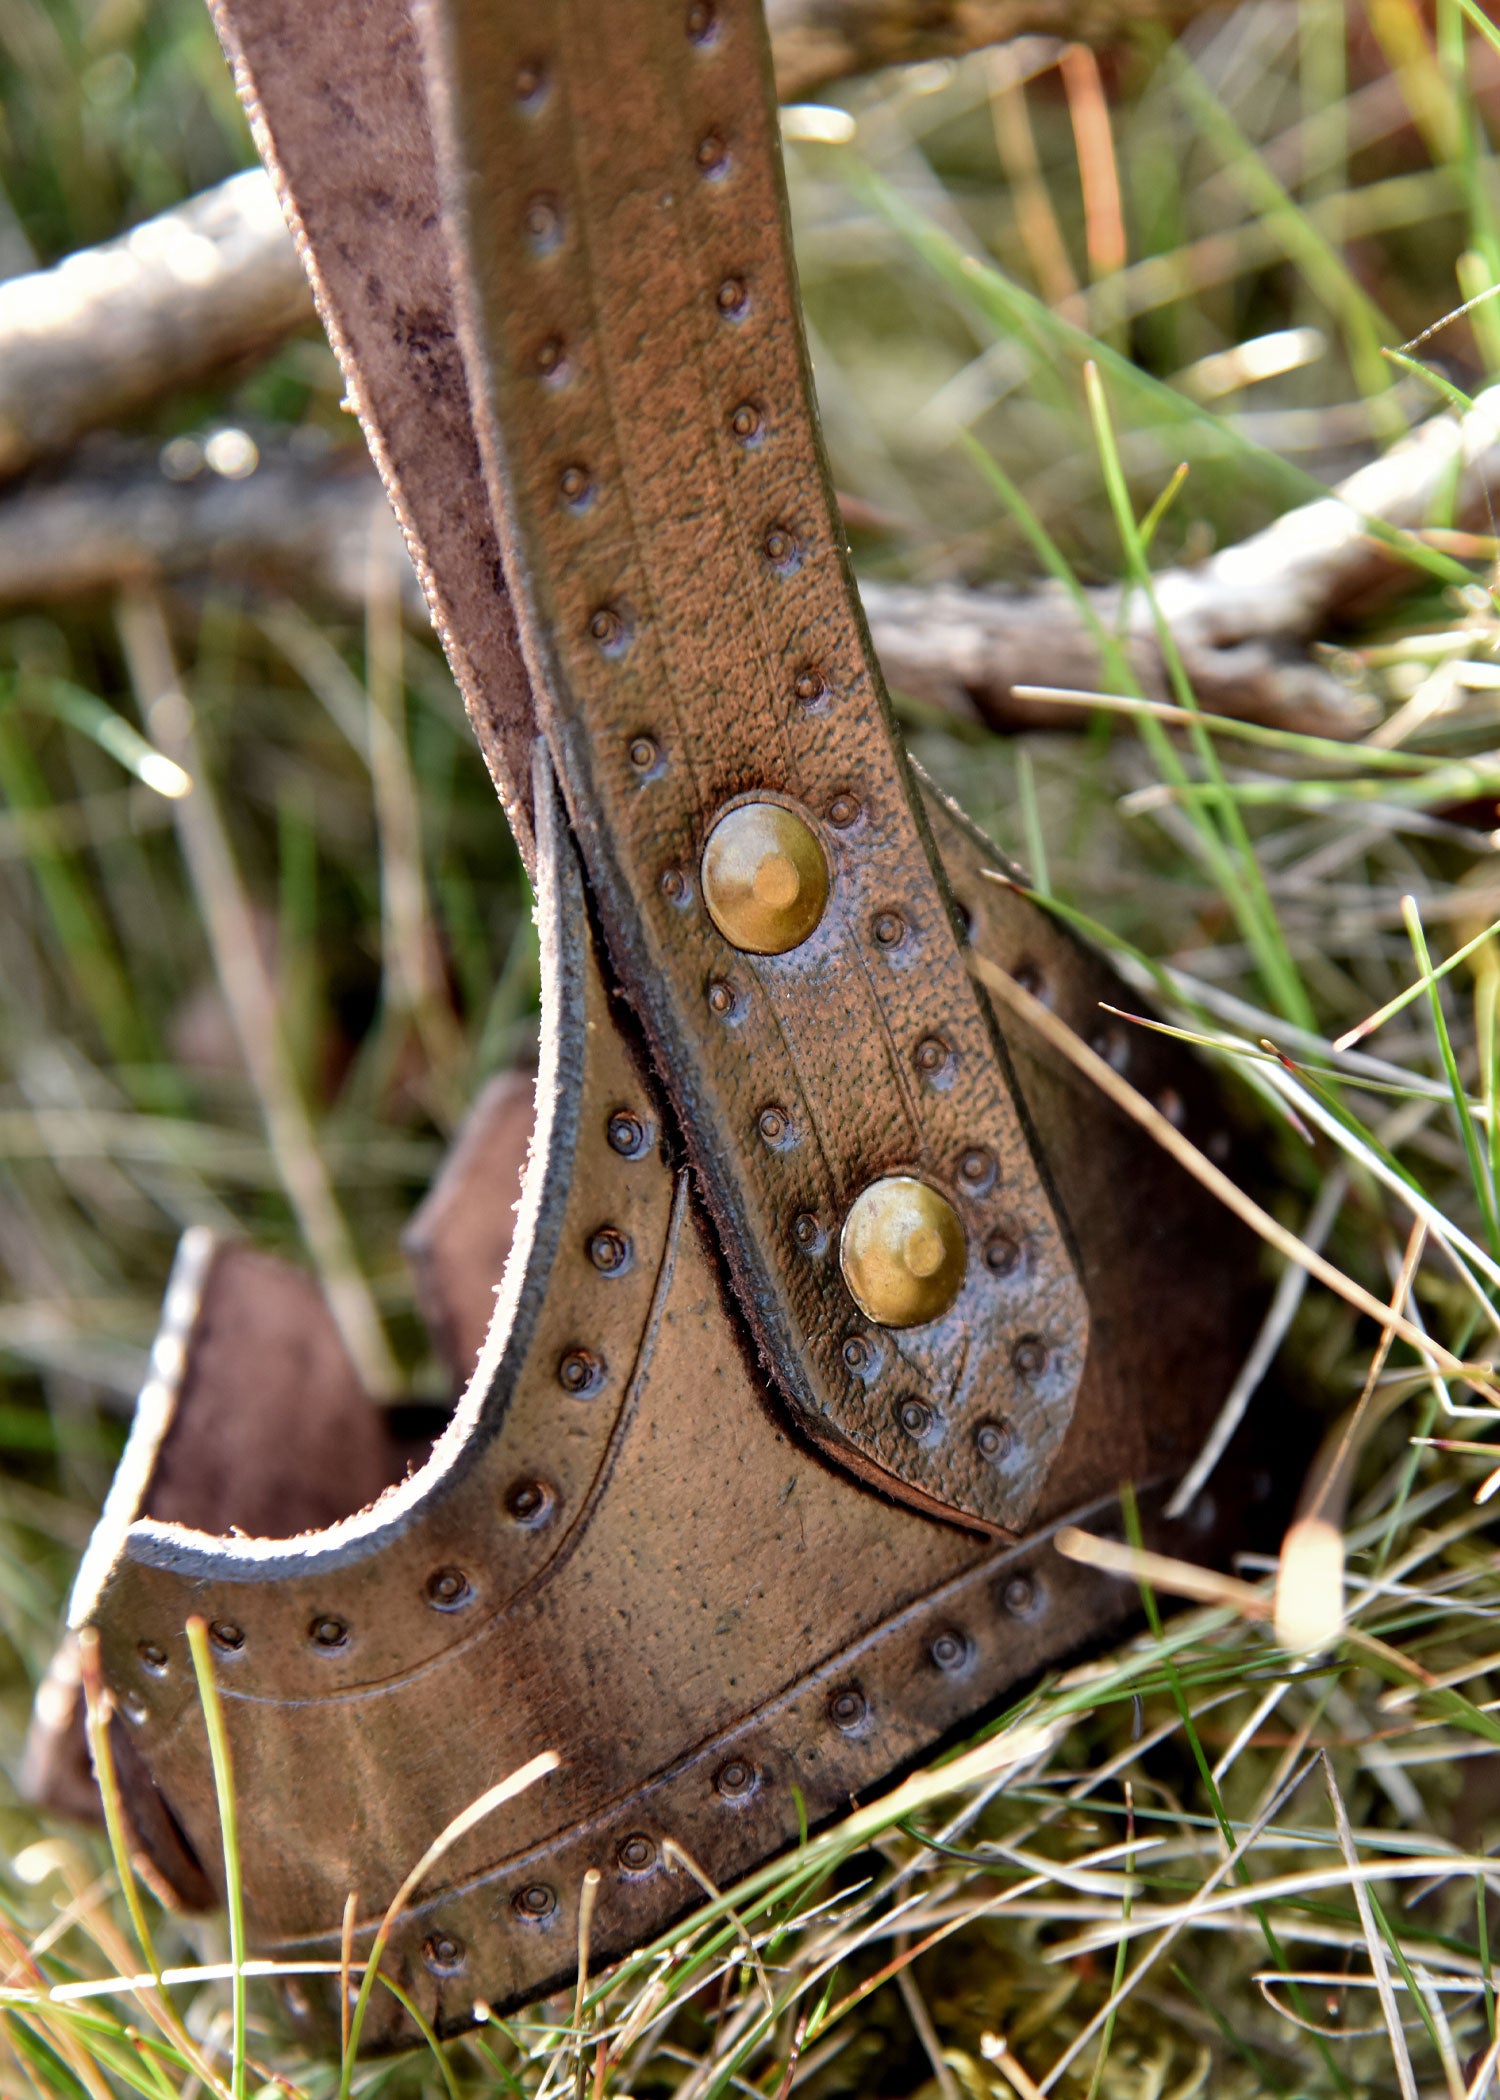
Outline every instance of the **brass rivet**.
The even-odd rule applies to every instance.
[[[332,1615],[323,1615],[314,1619],[309,1628],[309,1638],[314,1645],[325,1650],[335,1650],[341,1648],[348,1642],[348,1628],[347,1623]]]
[[[631,764],[639,771],[643,773],[650,771],[656,765],[659,755],[658,747],[652,738],[642,735],[631,739],[628,753]]]
[[[540,1480],[528,1479],[514,1483],[505,1496],[505,1510],[513,1521],[528,1528],[536,1528],[548,1521],[552,1513],[555,1498],[549,1486]]]
[[[773,1104],[769,1104],[761,1109],[757,1121],[758,1131],[764,1142],[774,1147],[782,1145],[789,1134],[789,1120],[784,1110]]]
[[[423,1944],[424,1959],[428,1967],[436,1973],[449,1973],[460,1967],[465,1959],[464,1943],[449,1933],[437,1932],[428,1937]]]
[[[728,153],[724,140],[716,134],[708,133],[700,140],[695,153],[696,164],[705,175],[714,176],[724,173],[728,163]]]
[[[739,403],[732,412],[730,419],[730,427],[734,435],[742,442],[748,443],[759,435],[762,422],[760,411],[752,402]]]
[[[720,1766],[714,1776],[714,1788],[725,1800],[742,1801],[754,1794],[759,1784],[759,1775],[754,1765],[742,1757],[731,1757]]]
[[[861,805],[853,794],[843,792],[834,796],[829,804],[828,815],[830,823],[841,829],[849,829],[861,816]]]
[[[561,212],[555,198],[543,195],[532,199],[524,213],[524,225],[527,238],[534,251],[539,254],[551,253],[560,242],[562,229]]]
[[[1118,1072],[1125,1072],[1129,1063],[1130,1047],[1124,1029],[1117,1025],[1112,1024],[1096,1031],[1090,1040],[1090,1047]]]
[[[744,280],[732,277],[724,280],[716,291],[716,304],[720,313],[727,318],[738,319],[746,312],[749,302],[748,292]]]
[[[799,555],[798,543],[794,535],[785,526],[775,525],[766,532],[763,542],[763,551],[768,562],[774,567],[785,570],[795,565]]]
[[[471,1585],[465,1573],[457,1567],[445,1567],[437,1570],[430,1576],[426,1587],[429,1601],[435,1608],[446,1611],[459,1609],[468,1603],[472,1595]]]
[[[1038,1600],[1038,1594],[1034,1581],[1026,1574],[1019,1573],[1012,1576],[1005,1585],[1002,1594],[1005,1607],[1014,1616],[1028,1616],[1035,1610]]]
[[[793,694],[797,701],[805,707],[812,707],[825,697],[827,690],[826,680],[821,672],[814,666],[804,666],[795,676],[793,682]]]
[[[557,1907],[557,1898],[554,1890],[546,1884],[537,1883],[521,1888],[512,1899],[514,1908],[521,1917],[530,1921],[539,1921],[551,1916]]]
[[[569,504],[576,507],[583,505],[592,493],[592,483],[587,470],[579,465],[573,464],[564,468],[559,477],[559,490],[564,500]]]
[[[817,1216],[810,1212],[802,1212],[794,1218],[791,1230],[794,1243],[805,1252],[820,1252],[824,1242],[823,1231]]]
[[[546,67],[540,61],[528,61],[521,64],[517,69],[514,82],[516,99],[523,104],[533,103],[540,97],[547,83]]]
[[[215,1646],[223,1652],[236,1652],[243,1648],[245,1640],[243,1629],[235,1623],[223,1621],[213,1621],[209,1628],[210,1636]]]
[[[715,1016],[722,1019],[731,1017],[735,1012],[736,998],[732,987],[723,979],[715,979],[710,982],[707,992],[707,1003]]]
[[[967,1251],[963,1227],[951,1204],[934,1188],[911,1176],[889,1176],[870,1184],[855,1200],[845,1220],[840,1243],[840,1260],[846,1286],[866,1316],[879,1325],[901,1328],[918,1326],[939,1318],[955,1302],[965,1274]]]
[[[121,1706],[126,1718],[134,1725],[139,1726],[147,1719],[149,1710],[145,1702],[137,1692],[128,1688],[122,1696]]]
[[[625,623],[618,612],[613,607],[605,606],[597,609],[591,614],[587,624],[590,637],[605,653],[613,653],[619,650],[626,637]]]
[[[853,1732],[861,1726],[868,1716],[868,1701],[858,1686],[849,1686],[836,1691],[829,1697],[827,1710],[830,1719],[837,1728],[844,1732]]]
[[[594,1232],[589,1239],[587,1249],[590,1260],[596,1269],[605,1275],[615,1275],[623,1272],[630,1263],[631,1244],[627,1235],[612,1226],[605,1226]]]
[[[539,346],[535,358],[535,366],[538,373],[544,380],[559,381],[566,376],[566,356],[562,340],[555,336],[547,339]]]
[[[706,0],[692,0],[686,11],[685,21],[686,33],[691,41],[701,44],[709,42],[715,35],[717,24],[715,8]]]
[[[830,883],[828,864],[815,834],[802,818],[778,804],[757,802],[739,805],[718,818],[704,850],[701,875],[705,904],[718,931],[738,950],[759,954],[783,954],[797,947],[815,930],[827,905]]]
[[[167,1652],[159,1644],[149,1641],[142,1641],[138,1646],[138,1656],[144,1667],[153,1674],[160,1675],[165,1673],[168,1663]]]
[[[872,923],[872,932],[875,943],[889,950],[900,944],[906,932],[905,921],[898,912],[885,911],[878,914]]]
[[[921,1441],[931,1433],[934,1420],[932,1409],[919,1398],[910,1397],[900,1402],[897,1411],[898,1419],[903,1430],[915,1440]]]
[[[663,896],[671,903],[678,904],[685,902],[688,894],[688,887],[685,879],[681,872],[673,867],[663,872],[659,880],[659,887]]]
[[[917,1070],[925,1076],[931,1077],[941,1072],[949,1061],[950,1053],[947,1045],[940,1036],[930,1035],[921,1039],[914,1048],[913,1060]]]
[[[969,1644],[965,1636],[953,1630],[946,1630],[936,1634],[929,1647],[929,1656],[936,1667],[945,1672],[956,1672],[968,1661],[970,1652]]]
[[[637,1832],[626,1836],[617,1847],[617,1860],[622,1872],[633,1875],[639,1875],[648,1871],[655,1865],[657,1858],[657,1849],[654,1841],[646,1834]]]

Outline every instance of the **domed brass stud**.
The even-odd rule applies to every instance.
[[[778,804],[757,802],[738,805],[719,818],[708,838],[701,867],[703,898],[716,928],[737,950],[759,954],[782,954],[800,946],[816,928],[826,908],[830,883],[828,864],[815,834],[802,818]]]
[[[844,1280],[857,1304],[870,1320],[885,1327],[912,1328],[938,1319],[955,1301],[964,1279],[967,1254],[964,1230],[952,1205],[936,1189],[911,1176],[888,1176],[873,1183],[856,1198],[845,1220],[840,1241],[840,1259]]]

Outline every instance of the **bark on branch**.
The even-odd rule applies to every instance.
[[[73,255],[51,270],[20,276],[0,286],[0,479],[12,477],[39,461],[68,450],[89,430],[113,425],[235,363],[265,352],[313,317],[311,296],[269,181],[259,170],[237,176],[113,242]]]
[[[1419,531],[1444,503],[1457,526],[1492,532],[1491,502],[1500,483],[1500,387],[1483,394],[1464,418],[1442,414],[1335,490],[1196,567],[1164,570],[1154,586],[1203,705],[1215,711],[1327,735],[1352,737],[1370,726],[1371,703],[1308,653],[1308,645],[1410,583],[1416,572],[1367,531],[1370,520]],[[320,463],[287,446],[238,482],[204,471],[185,484],[164,480],[153,455],[133,449],[113,470],[76,473],[0,496],[0,606],[17,606],[110,589],[145,575],[186,580],[217,574],[285,590],[314,588],[351,607],[362,603],[372,532],[398,536],[375,473],[353,448]],[[1049,585],[1003,592],[950,586],[897,586],[865,581],[861,588],[877,649],[892,687],[945,708],[977,712],[998,728],[1081,721],[1077,711],[1017,699],[1014,689],[1035,684],[1094,689],[1105,675],[1092,624],[1065,593]],[[1123,628],[1135,674],[1148,695],[1167,697],[1168,688],[1147,605],[1137,600],[1129,609]],[[1109,633],[1120,630],[1121,598],[1116,589],[1088,593],[1091,615]],[[409,603],[416,618],[422,603],[412,578]]]
[[[1211,0],[766,0],[777,86],[783,101],[791,101],[842,78],[899,63],[954,57],[1023,35],[1054,35],[1069,42],[1104,43],[1125,35],[1142,22],[1175,26],[1206,10]]]
[[[1202,704],[1213,711],[1320,734],[1352,736],[1371,726],[1371,703],[1306,653],[1307,647],[1413,583],[1419,572],[1368,529],[1372,522],[1419,533],[1440,514],[1460,530],[1493,535],[1500,480],[1500,386],[1480,395],[1467,415],[1439,415],[1321,499],[1286,513],[1265,529],[1194,567],[1166,570],[1155,579],[1155,592]],[[891,685],[943,706],[969,701],[988,719],[1006,727],[1055,720],[1061,711],[1015,698],[1015,686],[1050,685],[1096,690],[1105,671],[1091,627],[1062,589],[1048,584],[1022,593],[866,586],[862,588],[873,637]],[[1170,698],[1150,608],[1139,596],[1127,608],[1123,630],[1132,666],[1147,696]],[[1111,635],[1121,628],[1121,593],[1112,589],[1089,593],[1094,616]]]
[[[0,481],[70,449],[89,431],[112,426],[238,362],[263,353],[313,317],[311,297],[268,180],[258,170],[237,176],[115,241],[0,285]],[[1074,40],[1107,40],[1142,20],[1182,19],[1204,8],[1206,0],[886,0],[772,0],[769,12],[779,93],[788,101],[850,74],[908,60],[953,55],[1024,33],[1053,33]]]

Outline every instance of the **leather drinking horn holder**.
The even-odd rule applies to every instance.
[[[1213,1085],[1178,1046],[1100,1013],[1122,988],[903,758],[858,608],[817,435],[790,258],[764,24],[753,0],[439,0],[416,25],[395,0],[218,0],[217,22],[538,895],[544,1012],[533,1134],[513,1084],[488,1094],[414,1232],[421,1292],[457,1384],[479,1359],[450,1423],[416,1469],[357,1383],[315,1292],[263,1258],[193,1239],[182,1254],[137,1425],[74,1595],[72,1625],[95,1627],[134,1833],[160,1884],[211,1903],[222,1875],[212,1776],[183,1625],[206,1620],[233,1748],[248,1928],[258,1954],[336,1962],[345,1897],[357,1891],[356,1957],[415,1859],[479,1793],[547,1748],[562,1767],[460,1840],[396,1924],[385,1967],[440,2033],[558,1986],[574,1969],[583,1874],[600,1870],[590,1941],[596,1966],[665,1929],[700,1899],[673,1846],[724,1885],[922,1754],[1031,1672],[1122,1622],[1129,1592],[1051,1551],[1060,1522],[1109,1523],[1121,1483],[1135,1484],[1148,1529],[1221,1402],[1258,1313],[1254,1247],[1205,1194],[1043,1045],[1001,1033],[967,966],[978,953],[1029,986],[1220,1158],[1229,1146]],[[1233,1535],[1254,1483],[1234,1467],[1216,1508],[1201,1497],[1183,1534],[1198,1557]],[[369,2038],[391,2044],[413,2033],[394,1996],[375,1994]],[[294,2010],[331,2019],[335,1987],[325,1976],[288,1987]],[[39,1723],[40,1761],[67,1701],[60,1680]]]

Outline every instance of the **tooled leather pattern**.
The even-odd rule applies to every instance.
[[[443,0],[429,12],[436,136],[469,384],[541,723],[552,745],[609,947],[682,1123],[738,1298],[776,1383],[809,1429],[854,1468],[920,1505],[1010,1530],[1026,1522],[1067,1429],[1086,1353],[1088,1312],[987,1011],[975,994],[854,596],[812,418],[786,233],[763,25],[753,0],[690,7]],[[834,872],[830,905],[813,936],[782,957],[740,954],[717,932],[701,902],[697,866],[712,821],[735,798],[768,795],[789,802],[815,826]],[[961,1215],[970,1250],[965,1284],[948,1314],[924,1327],[871,1335],[843,1283],[836,1251],[841,1222],[862,1187],[902,1170],[940,1187]],[[1026,1246],[1024,1275],[1001,1284],[981,1257],[1002,1210]],[[921,1402],[929,1430],[913,1438],[889,1400],[893,1385]],[[1000,1463],[974,1464],[976,1437],[998,1417],[1007,1425]],[[886,1372],[876,1387],[848,1366],[849,1343]],[[878,945],[871,928],[884,913],[905,926],[895,945]],[[791,1135],[771,1146],[759,1134],[768,1107]],[[957,1163],[978,1152],[995,1167],[964,1180]]]

